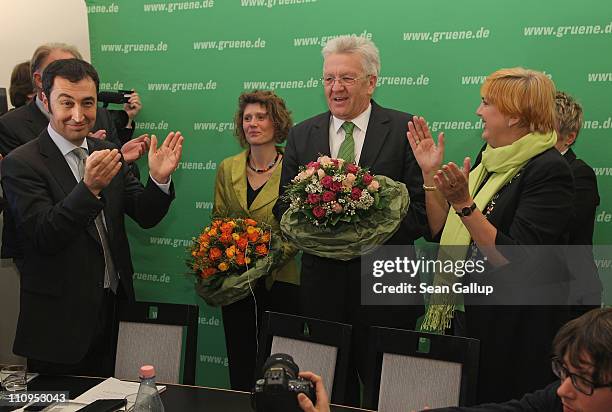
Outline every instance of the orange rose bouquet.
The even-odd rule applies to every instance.
[[[188,251],[190,255],[187,264],[197,277],[196,291],[211,306],[229,305],[249,295],[257,279],[269,274],[279,260],[282,254],[280,239],[272,235],[271,227],[267,227],[250,218],[215,218],[204,228],[199,236],[193,239],[193,244]]]

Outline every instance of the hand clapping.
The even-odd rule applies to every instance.
[[[433,180],[435,187],[446,200],[453,205],[462,205],[470,201],[469,186],[470,157],[465,157],[462,170],[453,161],[442,166],[445,148],[444,141],[444,132],[439,133],[437,146],[433,138],[426,121],[423,117],[413,116],[413,120],[408,123],[408,128],[407,137],[415,157],[422,171],[425,182]]]
[[[463,167],[461,170],[455,163],[450,162],[435,173],[433,178],[435,186],[439,190],[449,203],[454,206],[458,205],[463,206],[467,203],[471,203],[471,198],[469,192],[469,187],[470,157],[465,157]]]
[[[148,150],[149,146],[149,139],[148,134],[144,134],[140,136],[127,142],[121,147],[121,151],[124,158],[127,163],[131,163],[137,160]]]
[[[182,153],[182,146],[184,138],[180,132],[170,132],[160,147],[157,147],[157,137],[153,134],[151,138],[148,156],[148,161],[151,177],[158,183],[164,184],[169,181],[169,177],[178,166]]]
[[[86,160],[83,180],[85,184],[93,194],[97,196],[110,182],[120,170],[121,166],[121,155],[117,149],[110,150],[106,149],[104,150],[94,151]]]
[[[440,168],[444,155],[444,133],[440,133],[438,139],[438,146],[434,141],[426,121],[423,117],[413,116],[412,120],[408,122],[408,128],[407,137],[415,157],[422,171],[424,176],[435,172]]]

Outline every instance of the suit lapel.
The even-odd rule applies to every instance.
[[[332,113],[328,112],[321,116],[320,121],[315,124],[312,130],[312,150],[314,151],[313,155],[306,161],[315,160],[321,155],[331,156],[331,152],[329,144],[329,131],[331,114]]]
[[[244,150],[240,155],[234,157],[231,164],[231,187],[235,194],[241,209],[243,210],[245,214],[248,213],[247,198],[246,160],[248,151]]]
[[[41,154],[45,159],[52,176],[58,183],[67,196],[74,188],[77,184],[76,179],[66,161],[66,160],[45,129],[39,136],[39,145]],[[99,244],[101,242],[95,225],[92,220],[92,223],[86,227],[88,232]]]
[[[360,156],[359,165],[363,167],[372,167],[376,160],[380,151],[384,144],[389,132],[389,118],[380,107],[372,100],[372,108],[363,147]]]
[[[78,184],[64,157],[49,135],[46,129],[39,136],[40,155],[44,157],[53,177],[58,183],[67,196],[73,189]]]

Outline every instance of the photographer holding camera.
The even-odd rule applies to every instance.
[[[311,372],[302,372],[298,374],[302,378],[310,380],[311,382],[315,384],[316,401],[316,405],[313,405],[312,401],[305,394],[301,393],[298,394],[297,398],[301,409],[306,412],[329,412],[330,410],[328,395],[325,390],[322,379],[321,377]]]
[[[254,412],[290,412],[303,410],[309,412],[329,412],[329,399],[323,384],[321,377],[309,372],[299,372],[299,368],[290,355],[282,353],[271,354],[262,366],[261,377],[256,380],[251,396],[251,402]]]

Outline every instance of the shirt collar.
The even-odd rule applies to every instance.
[[[358,129],[362,131],[366,130],[371,112],[372,107],[370,103],[364,112],[363,112],[355,118],[351,120],[343,120],[336,117],[332,115],[333,130],[337,133],[340,129],[342,125],[345,121],[349,121],[355,124]]]
[[[39,99],[38,94],[35,99],[35,104],[47,119],[50,119],[50,115],[45,107],[43,102]]]
[[[568,152],[569,148],[565,149],[564,151],[560,152],[562,154],[560,155],[564,155]]]
[[[57,132],[52,128],[51,124],[48,124],[47,130],[51,138],[58,148],[64,157],[65,156],[76,148],[80,147],[84,148],[87,152],[89,152],[87,143],[87,139],[84,139],[81,145],[79,146],[74,145],[74,144],[66,139]]]

